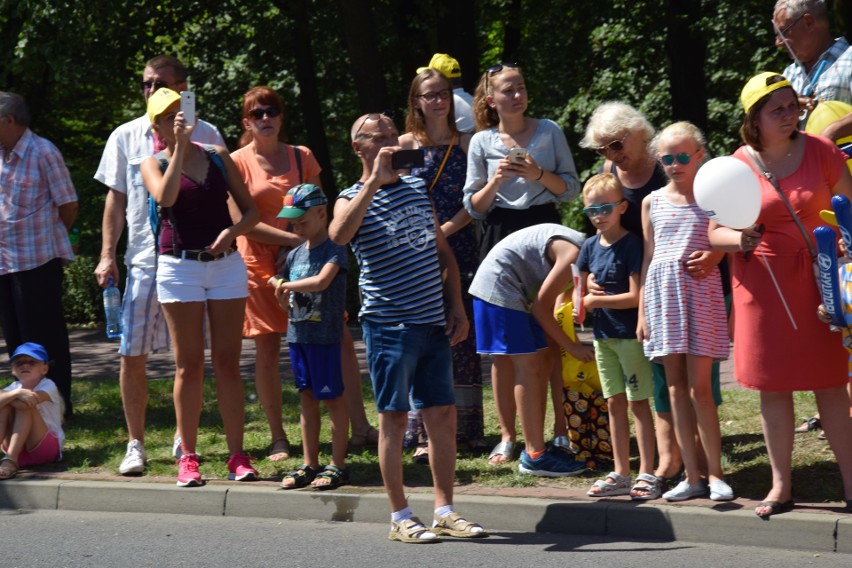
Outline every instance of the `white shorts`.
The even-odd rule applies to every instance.
[[[122,335],[119,352],[123,356],[139,356],[169,350],[169,336],[167,326],[157,296],[155,269],[130,266],[128,270],[124,296],[122,304]]]
[[[248,279],[245,263],[238,252],[234,252],[217,260],[207,262],[183,259],[169,255],[159,255],[157,273],[157,294],[161,303],[185,302],[204,302],[208,300],[224,300],[248,297]]]

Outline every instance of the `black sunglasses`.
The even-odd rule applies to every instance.
[[[169,84],[163,81],[152,81],[142,81],[140,85],[142,90],[153,90],[155,91],[161,88],[168,88]]]
[[[503,68],[516,69],[520,66],[515,62],[513,63],[504,63],[492,66],[487,69],[487,73],[489,77],[505,69]]]
[[[252,118],[256,120],[261,120],[265,115],[271,119],[281,115],[281,111],[278,107],[271,106],[270,107],[253,109],[248,112],[248,115]]]

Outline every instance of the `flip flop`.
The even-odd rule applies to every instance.
[[[353,447],[358,448],[367,446],[374,447],[378,445],[379,437],[379,430],[370,425],[365,434],[353,434],[350,438],[350,445]]]
[[[18,469],[18,465],[16,461],[8,457],[3,457],[5,458],[0,459],[0,480],[10,479],[16,476]],[[8,463],[11,467],[7,466]]]
[[[821,426],[820,418],[815,416],[810,418],[806,420],[799,426],[794,429],[794,433],[804,433],[819,429]]]
[[[769,520],[771,516],[791,511],[794,507],[794,503],[792,499],[785,502],[773,501],[765,501],[760,503],[755,509],[755,514],[763,520]],[[763,514],[756,513],[759,508],[769,508],[769,511]]]
[[[290,455],[290,451],[289,442],[286,436],[285,437],[279,438],[273,441],[267,459],[274,462],[288,459]]]
[[[492,450],[488,458],[488,464],[493,466],[502,465],[513,460],[513,456],[515,444],[513,441],[500,441]],[[505,457],[505,461],[494,462],[492,459],[498,456]]]

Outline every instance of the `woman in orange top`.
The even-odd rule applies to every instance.
[[[277,264],[290,249],[301,243],[301,239],[288,230],[288,220],[276,218],[282,207],[284,197],[290,188],[303,182],[320,185],[320,166],[309,149],[288,145],[281,141],[283,121],[283,105],[277,93],[268,87],[258,86],[247,91],[243,98],[243,122],[244,133],[240,141],[240,149],[230,155],[239,170],[260,213],[260,221],[254,229],[238,240],[238,248],[248,269],[249,291],[243,327],[243,336],[255,339],[256,349],[255,382],[258,396],[270,427],[272,442],[269,458],[273,462],[289,457],[289,444],[282,422],[282,391],[279,367],[281,336],[287,329],[287,314],[279,306],[272,287],[267,284],[269,277],[278,274]]]

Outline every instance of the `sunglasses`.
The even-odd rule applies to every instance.
[[[369,113],[361,123],[357,129],[352,137],[352,141],[353,140],[357,139],[359,134],[367,122],[379,121],[383,119],[393,120],[389,112],[385,111],[386,112],[373,113]]]
[[[584,207],[583,212],[589,219],[597,216],[609,216],[613,212],[615,207],[626,200],[622,198],[621,200],[613,203],[601,204],[603,205]]]
[[[664,155],[660,157],[661,163],[666,166],[670,166],[677,162],[682,165],[686,165],[690,163],[691,159],[691,154],[684,153],[680,153],[676,155]]]
[[[438,100],[446,100],[450,98],[451,94],[450,90],[446,89],[443,89],[437,92],[431,92],[417,95],[417,98],[423,99],[428,103],[432,103]]]
[[[607,144],[596,149],[595,151],[600,155],[605,157],[610,150],[616,152],[624,150],[624,141],[629,136],[626,135],[620,139],[614,140]]]
[[[281,115],[281,111],[278,107],[270,106],[272,107],[252,109],[248,112],[248,116],[256,120],[261,120],[266,116],[271,119],[277,117]]]
[[[154,90],[155,91],[161,88],[166,88],[170,86],[169,84],[163,81],[152,81],[142,81],[140,84],[142,91]]]
[[[503,63],[488,68],[487,73],[489,77],[493,75],[502,71],[507,68],[510,69],[516,69],[519,67],[517,63]]]

